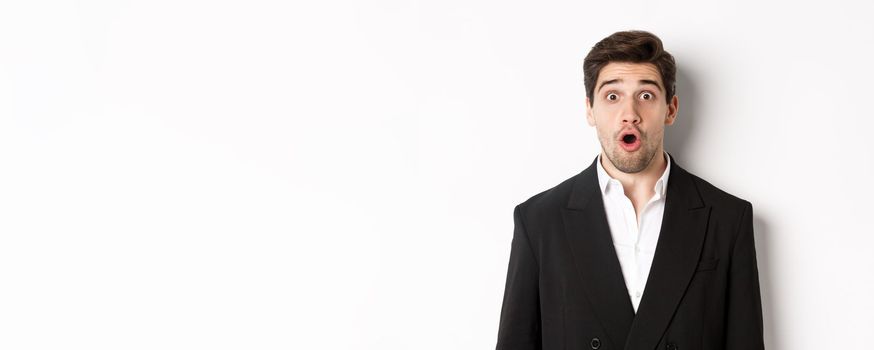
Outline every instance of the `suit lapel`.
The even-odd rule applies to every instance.
[[[623,349],[641,349],[654,348],[664,332],[695,270],[703,241],[710,210],[703,203],[689,173],[679,167],[671,155],[672,167],[669,176],[664,215],[654,258],[643,296],[636,315],[628,295],[618,258],[615,251],[597,178],[597,156],[592,164],[577,176],[566,207],[562,212],[567,239],[588,300],[614,348]]]
[[[590,166],[579,174],[575,182],[566,208],[562,208],[566,235],[590,305],[605,331],[614,349],[622,349],[634,317],[634,310],[628,295],[621,269],[614,247],[598,182],[596,169],[597,156]]]

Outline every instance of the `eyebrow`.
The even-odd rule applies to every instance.
[[[654,85],[660,89],[660,91],[664,91],[664,90],[658,82],[653,80],[647,79],[642,79],[637,82],[642,85]],[[600,84],[598,88],[599,92],[603,86],[610,84],[622,82],[623,80],[618,78],[617,79],[613,79],[605,81]]]

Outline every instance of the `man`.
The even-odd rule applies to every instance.
[[[663,147],[664,127],[675,122],[679,103],[675,91],[675,65],[673,57],[663,49],[661,40],[651,33],[640,31],[617,32],[597,43],[583,61],[588,124],[595,127],[603,150],[584,171],[514,207],[515,224],[497,340],[497,350],[524,349],[562,350],[597,349],[722,349],[739,350],[764,349],[762,312],[753,229],[752,203],[723,191],[683,169]]]

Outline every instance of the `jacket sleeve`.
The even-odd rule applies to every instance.
[[[728,275],[728,286],[726,312],[725,335],[726,350],[760,350],[764,349],[762,308],[753,227],[753,209],[751,203],[746,202],[739,224],[739,229],[733,249]]]
[[[530,350],[541,349],[541,338],[539,292],[539,267],[528,237],[519,204],[514,211],[514,231],[511,245],[511,249],[498,331],[497,350]]]

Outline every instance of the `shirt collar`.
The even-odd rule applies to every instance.
[[[605,195],[610,184],[612,183],[621,187],[621,183],[617,180],[609,176],[601,163],[601,154],[599,154],[597,161],[597,172],[599,184],[602,194]],[[658,199],[665,197],[669,175],[671,167],[671,161],[669,156],[665,150],[663,152],[667,162],[667,165],[661,177],[657,181],[654,186],[654,190]]]

